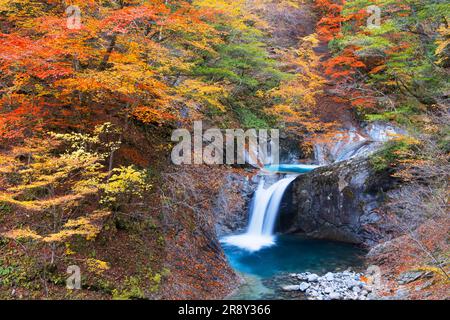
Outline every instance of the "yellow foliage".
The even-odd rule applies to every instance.
[[[450,280],[448,276],[448,274],[449,270],[448,265],[445,273],[444,270],[440,268],[433,266],[425,265],[427,266],[421,266],[416,269],[420,271],[431,272],[437,275],[440,279],[442,281],[445,283],[450,284]],[[446,273],[447,271],[447,275]]]
[[[316,98],[322,91],[323,86],[326,81],[320,74],[317,69],[320,63],[319,58],[312,49],[319,44],[316,33],[302,38],[298,49],[280,53],[284,62],[286,71],[292,73],[294,78],[282,82],[279,88],[276,88],[270,91],[270,95],[274,98],[281,99],[282,103],[276,105],[268,111],[287,123],[298,124],[305,129],[312,132],[323,129],[323,126],[311,115],[316,105]]]
[[[51,234],[43,238],[42,240],[49,243],[54,242],[60,242],[65,240],[73,236],[77,235],[84,236],[88,241],[95,239],[95,238],[101,230],[102,224],[105,218],[109,216],[111,213],[107,211],[94,211],[92,214],[85,216],[80,217],[76,219],[71,219],[63,225],[63,228],[59,232]]]
[[[23,239],[41,240],[43,238],[37,234],[37,233],[33,231],[28,227],[27,228],[21,229],[15,229],[4,233],[1,235],[7,238],[20,240]]]
[[[67,256],[75,254],[75,251],[72,250],[70,244],[70,242],[66,242],[65,245],[66,248],[65,253]]]
[[[92,258],[88,258],[86,261],[87,265],[89,271],[93,272],[99,275],[106,271],[107,270],[111,269],[110,268],[108,263],[104,261]]]
[[[120,196],[135,196],[142,197],[144,192],[152,186],[146,182],[146,178],[147,174],[146,170],[138,170],[131,166],[126,167],[122,166],[122,167],[113,169],[113,175],[109,178],[108,182],[102,185],[102,188],[105,194],[102,198],[101,203],[106,204],[112,204],[116,202]]]
[[[439,64],[444,62],[449,59],[448,55],[448,51],[447,53],[445,52],[449,50],[450,44],[450,29],[444,25],[443,25],[437,30],[440,36],[436,41],[437,46],[435,50],[435,52],[436,56],[441,58],[438,61]]]
[[[211,107],[217,110],[221,111],[225,111],[225,107],[220,100],[227,98],[229,89],[225,84],[215,83],[217,84],[208,84],[199,80],[188,79],[181,84],[177,92],[182,96],[185,103],[189,107],[194,110],[200,105],[204,107]]]

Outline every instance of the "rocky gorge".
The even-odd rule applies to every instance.
[[[317,169],[310,173],[299,176],[289,187],[284,205],[287,211],[280,216],[279,227],[280,232],[300,232],[312,237],[361,244],[370,246],[376,243],[381,238],[379,228],[382,228],[383,219],[379,214],[377,209],[384,199],[386,193],[392,186],[392,179],[384,173],[377,173],[371,168],[369,158],[358,158],[344,161]]]
[[[301,235],[308,238],[352,244],[365,249],[364,263],[355,272],[350,269],[343,271],[336,271],[331,267],[322,273],[309,272],[291,273],[288,281],[284,280],[278,281],[278,285],[284,292],[300,292],[306,299],[319,300],[328,300],[403,299],[408,297],[408,289],[404,286],[414,282],[416,292],[428,287],[422,280],[425,273],[417,270],[412,272],[419,273],[418,277],[406,281],[396,280],[396,276],[384,266],[383,256],[395,252],[392,243],[400,234],[398,226],[385,211],[385,205],[398,191],[398,180],[387,170],[377,170],[372,163],[372,155],[382,148],[384,144],[395,136],[405,132],[400,129],[381,123],[373,123],[358,132],[351,129],[345,134],[340,133],[335,145],[321,146],[322,154],[316,154],[315,161],[323,164],[311,171],[298,175],[287,187],[282,198],[275,227],[276,234]],[[278,180],[259,174],[241,181],[242,193],[248,202],[256,187],[257,182],[261,179]],[[221,221],[227,221],[228,232],[238,226],[239,230],[244,230],[243,226],[249,221],[250,215],[241,211],[229,216],[228,220],[221,217]],[[250,210],[251,204],[247,204],[244,210]],[[408,271],[397,277],[407,276]],[[378,295],[377,290],[384,293]],[[222,234],[225,229],[220,227]],[[283,156],[288,159],[293,157]],[[298,252],[302,255],[307,253]]]

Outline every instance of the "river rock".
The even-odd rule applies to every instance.
[[[338,293],[334,292],[332,292],[329,294],[329,298],[332,300],[337,300],[341,298],[341,297]]]
[[[301,287],[300,285],[287,285],[282,287],[282,289],[285,291],[299,291]]]
[[[300,273],[296,275],[297,279],[303,281],[308,281],[308,276],[312,273],[306,272],[304,273]]]
[[[378,298],[376,294],[372,292],[373,293],[369,293],[367,296],[367,299],[372,300],[376,300]]]
[[[374,298],[374,295],[370,296],[369,293],[372,289],[362,281],[359,281],[361,274],[353,272],[346,270],[348,271],[335,273],[329,272],[321,277],[316,274],[306,273],[298,274],[292,278],[302,279],[306,279],[297,285],[292,285],[283,287],[283,290],[288,291],[301,291],[305,293],[307,299],[312,300],[333,300],[337,299],[348,300],[359,300],[363,299]]]
[[[325,275],[325,279],[329,281],[333,281],[334,280],[334,276],[333,273],[329,272]]]
[[[244,230],[247,225],[248,215],[247,213],[253,194],[259,183],[248,179],[246,175],[232,172],[227,174],[224,178],[223,184],[217,196],[213,210],[216,222],[216,233],[218,238],[240,230]],[[238,194],[233,190],[241,190]]]
[[[307,276],[307,281],[310,282],[314,282],[318,280],[319,276],[316,274],[311,274]]]
[[[310,284],[306,282],[302,282],[299,286],[300,291],[306,291],[310,286]]]

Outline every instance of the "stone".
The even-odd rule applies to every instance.
[[[405,288],[401,288],[397,290],[395,295],[394,298],[395,299],[404,300],[402,299],[407,299],[407,298],[409,294],[408,290]]]
[[[302,282],[299,286],[300,291],[304,292],[305,291],[310,287],[310,284],[306,282]]]
[[[376,299],[375,295],[370,296],[369,292],[372,290],[369,285],[359,280],[362,274],[348,271],[342,272],[329,272],[321,276],[314,274],[304,274],[305,277],[313,281],[302,281],[299,285],[301,286],[300,290],[305,293],[307,299],[314,300],[332,300],[336,299],[343,300],[365,300],[373,298]]]
[[[310,282],[314,282],[318,281],[319,276],[316,274],[311,274],[307,276],[307,281]]]
[[[306,281],[308,277],[309,274],[311,274],[307,272],[305,273],[301,273],[297,274],[297,279],[302,281]]]
[[[397,277],[397,282],[402,285],[410,283],[415,281],[419,279],[423,276],[424,276],[425,272],[421,271],[408,271],[410,272],[405,272],[399,275],[398,279]]]
[[[300,289],[300,285],[285,285],[287,286],[283,286],[282,289],[285,291],[299,291]]]
[[[353,292],[358,293],[362,290],[358,287],[360,286],[354,286],[352,289]]]
[[[373,293],[370,293],[368,294],[367,299],[372,300],[377,300],[377,296],[376,294],[372,292]]]
[[[400,274],[397,278],[397,282],[400,284],[407,284],[415,281],[420,279],[425,273],[426,272],[420,271],[408,271]]]
[[[382,201],[381,195],[377,191],[390,178],[373,171],[369,159],[352,159],[329,165],[298,176],[291,184],[292,194],[286,200],[289,209],[280,221],[279,232],[293,232],[301,230],[304,234],[326,239],[354,243],[375,243],[380,239],[375,227],[372,231],[367,227],[373,223],[377,226],[383,227],[381,220],[377,221],[372,209],[374,206],[378,207]],[[334,201],[326,201],[328,196]],[[345,181],[345,186],[338,182]],[[323,221],[329,222],[324,225]]]
[[[330,287],[325,287],[325,289],[323,291],[328,294],[329,294],[333,292],[333,289]]]
[[[423,283],[422,284],[415,287],[415,291],[420,291],[428,288],[432,285],[434,281],[432,280],[428,280],[430,281],[427,281]]]
[[[342,297],[338,294],[339,293],[333,292],[329,294],[329,298],[333,300],[338,300]]]
[[[317,291],[313,290],[310,292],[310,295],[313,297],[317,297],[319,294]]]
[[[325,275],[325,279],[328,281],[333,281],[334,279],[334,274],[330,272],[329,272]]]

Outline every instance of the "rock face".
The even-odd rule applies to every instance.
[[[404,272],[398,276],[400,277],[397,278],[397,282],[401,285],[407,284],[413,282],[422,278],[423,277],[431,276],[433,274],[431,273],[427,273],[423,271],[407,271],[409,272]]]
[[[371,246],[375,244],[380,237],[378,232],[383,226],[383,220],[376,210],[384,198],[384,194],[392,185],[392,181],[386,173],[378,174],[372,170],[368,159],[352,159],[321,168],[300,176],[292,182],[285,194],[278,225],[278,231],[291,233],[298,232],[317,238],[364,244]]]
[[[232,172],[225,176],[225,182],[219,192],[214,208],[214,212],[216,220],[216,233],[218,237],[245,229],[248,222],[248,208],[251,202],[252,196],[258,184],[257,179],[250,178],[245,175]]]
[[[372,122],[374,123],[364,124],[360,128],[353,127],[340,131],[332,138],[325,142],[321,141],[314,144],[315,161],[321,165],[325,165],[354,158],[363,158],[368,156],[376,151],[387,141],[398,135],[407,135],[406,131],[402,129],[383,122]]]

